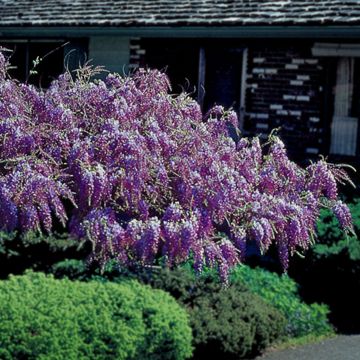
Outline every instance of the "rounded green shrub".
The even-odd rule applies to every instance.
[[[327,316],[330,311],[326,305],[314,303],[309,305],[301,301],[298,291],[298,284],[286,274],[280,275],[258,268],[253,269],[247,266],[239,266],[232,272],[231,281],[236,283],[239,282],[243,283],[253,292],[259,295],[267,302],[283,313],[287,320],[286,329],[287,335],[291,337],[298,337],[311,334],[320,335],[324,335],[334,331],[329,323]]]
[[[5,360],[10,359],[57,359],[75,360],[84,359],[184,359],[191,356],[191,333],[186,312],[166,293],[140,284],[134,280],[124,281],[118,284],[108,282],[104,283],[98,281],[80,282],[67,279],[58,280],[40,273],[30,272],[23,276],[11,276],[9,280],[0,281],[0,358]]]
[[[197,277],[188,269],[180,268],[172,270],[161,268],[150,271],[142,268],[126,276],[132,276],[144,283],[149,284],[153,287],[167,291],[183,305],[188,311],[193,332],[194,359],[206,359],[213,358],[234,359],[247,358],[261,352],[276,340],[282,337],[285,321],[284,317],[278,311],[255,294],[250,293],[246,287],[239,283],[225,287],[213,272]]]

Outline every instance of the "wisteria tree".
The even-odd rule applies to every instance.
[[[322,206],[332,208],[345,231],[351,231],[351,216],[347,206],[338,199],[337,183],[350,180],[343,168],[321,160],[303,169],[288,159],[283,142],[272,134],[264,145],[257,137],[233,139],[228,133],[230,126],[236,129],[238,121],[235,113],[217,106],[204,116],[197,103],[185,94],[171,95],[168,77],[159,71],[138,70],[132,77],[122,77],[116,74],[109,74],[104,81],[91,79],[91,70],[87,67],[78,70],[76,80],[68,73],[62,74],[46,91],[15,81],[8,76],[6,58],[0,52],[0,229],[9,232],[52,232],[54,222],[60,222],[64,229],[80,239],[89,239],[93,245],[93,259],[105,264],[110,259],[116,259],[120,265],[139,264],[151,264],[161,256],[170,267],[179,264],[191,257],[198,272],[205,265],[217,268],[225,281],[229,269],[244,259],[247,240],[253,240],[264,253],[273,242],[277,247],[282,265],[287,268],[290,255],[296,251],[306,249],[313,243],[316,232],[316,221]]]

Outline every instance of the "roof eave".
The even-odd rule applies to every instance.
[[[111,36],[137,37],[180,38],[287,38],[360,38],[360,25],[334,25],[328,26],[324,25],[314,26],[307,25],[301,26],[273,26],[184,26],[164,26],[120,27],[110,26],[105,27],[89,26],[0,26],[0,37],[28,37],[45,37],[49,38],[58,37],[82,37],[106,35]]]

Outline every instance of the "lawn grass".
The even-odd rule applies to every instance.
[[[319,335],[313,334],[306,335],[301,337],[293,338],[287,338],[280,341],[271,346],[267,351],[276,351],[296,348],[300,346],[317,343],[322,341],[328,339],[335,337],[337,335],[335,332],[331,332],[331,333]]]

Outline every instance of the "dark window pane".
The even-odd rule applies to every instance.
[[[198,71],[198,67],[199,47],[196,42],[186,39],[176,39],[175,41],[172,39],[160,39],[156,40],[144,40],[144,46],[146,50],[146,65],[153,68],[164,70],[169,77],[172,85],[172,91],[175,93],[179,93],[183,90],[190,93],[194,93],[197,85]]]
[[[217,48],[219,49],[206,49],[206,64],[205,87],[205,96],[204,109],[207,110],[216,104],[218,105],[222,105],[226,108],[233,107],[237,112],[239,109],[241,81],[242,59],[242,49]]]

